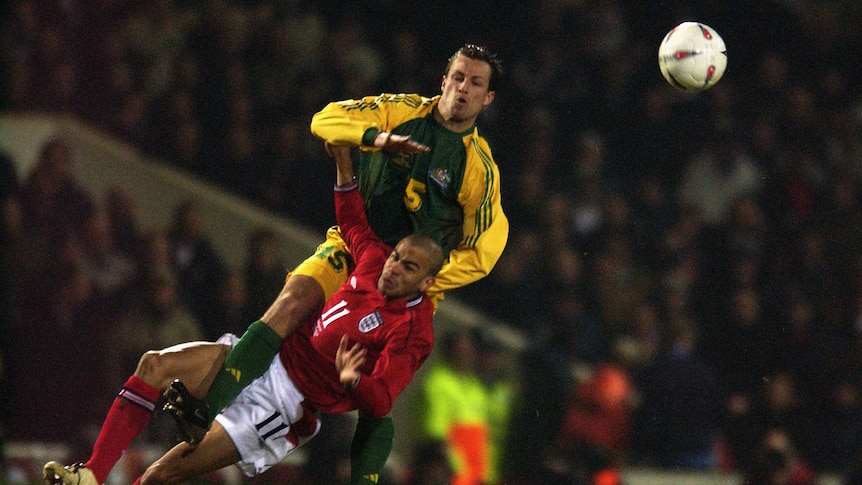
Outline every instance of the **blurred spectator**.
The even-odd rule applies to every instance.
[[[203,216],[197,206],[191,200],[176,205],[168,235],[170,243],[171,259],[178,279],[177,284],[178,300],[191,312],[205,329],[216,323],[208,321],[207,310],[214,303],[217,290],[225,278],[226,267],[213,245],[204,227]]]
[[[731,453],[737,469],[744,472],[757,467],[757,443],[766,437],[773,429],[781,429],[793,443],[796,454],[810,463],[814,430],[814,411],[799,393],[793,376],[785,372],[779,372],[764,376],[761,388],[745,412],[735,412],[727,426],[727,435]]]
[[[22,251],[24,243],[23,239],[22,212],[19,190],[19,184],[15,166],[10,156],[0,152],[0,330],[0,336],[0,363],[9,343],[8,336],[13,326],[16,312],[16,300],[18,296],[18,289],[23,277],[24,255]]]
[[[170,240],[167,234],[163,230],[151,228],[142,233],[141,238],[140,250],[137,254],[137,258],[139,270],[139,276],[138,280],[139,284],[150,277],[163,273],[173,273],[175,277],[177,270],[173,263]]]
[[[492,482],[491,460],[492,456],[491,426],[492,422],[488,391],[479,376],[480,343],[475,333],[469,330],[456,330],[445,335],[438,346],[440,359],[430,364],[421,386],[421,396],[416,403],[416,424],[420,437],[420,444],[442,443],[446,450],[453,470],[452,485],[478,485]]]
[[[576,483],[597,483],[597,476],[614,472],[618,474],[629,446],[632,405],[632,382],[627,372],[617,365],[605,363],[597,366],[586,379],[578,384],[569,398],[566,412],[556,442],[558,459],[566,465],[560,468]]]
[[[592,296],[596,301],[600,318],[607,330],[614,334],[623,334],[627,329],[627,323],[641,302],[650,295],[654,288],[655,283],[645,268],[635,259],[631,239],[621,236],[613,236],[603,243],[600,252],[595,257],[592,279]]]
[[[413,458],[411,477],[407,485],[452,485],[452,472],[449,459],[445,445],[438,441],[431,441],[418,446]]]
[[[116,248],[114,241],[114,233],[106,214],[97,210],[86,220],[82,231],[81,240],[83,252],[83,269],[91,278],[98,297],[102,297],[113,303],[119,303],[134,281],[136,276],[137,268],[133,259]]]
[[[9,356],[9,368],[16,370],[10,377],[15,420],[10,422],[9,437],[14,440],[39,440],[61,442],[77,445],[86,445],[88,427],[102,418],[88,399],[46,399],[46,389],[86,390],[98,396],[107,384],[104,379],[102,337],[104,329],[103,324],[112,318],[99,299],[95,298],[92,280],[82,268],[77,238],[69,236],[56,242],[52,250],[58,256],[56,261],[41,274],[36,284],[26,289],[27,295],[22,307],[21,325],[12,333],[14,345]]]
[[[223,152],[220,157],[208,157],[204,164],[204,173],[208,179],[216,181],[222,186],[238,192],[242,194],[253,195],[252,189],[255,181],[268,171],[268,160],[264,159],[261,151],[256,128],[253,124],[252,112],[253,108],[250,97],[245,92],[233,95],[227,105],[227,115],[230,120],[226,128]]]
[[[722,230],[725,241],[723,245],[727,256],[745,255],[755,259],[762,260],[767,256],[768,250],[772,243],[771,236],[764,211],[758,199],[752,196],[743,196],[732,201],[726,228]]]
[[[545,276],[542,271],[536,271],[536,268],[544,268],[544,260],[542,256],[543,244],[540,231],[534,230],[527,230],[510,235],[509,241],[495,268],[488,277],[476,283],[457,289],[454,293],[472,301],[485,301],[489,312],[498,318],[505,319],[518,329],[526,331],[538,325],[543,325],[541,313],[535,310],[541,306],[543,295],[539,292],[530,290],[545,284]]]
[[[108,379],[115,386],[121,386],[124,378],[133,373],[142,354],[149,350],[162,349],[178,343],[203,340],[205,333],[191,311],[187,309],[179,299],[178,281],[172,273],[162,270],[147,275],[137,293],[138,299],[131,303],[110,329],[107,341],[109,356],[106,372],[112,378]]]
[[[846,307],[853,304],[848,302],[849,295],[842,295],[850,289],[841,286],[846,282],[840,277],[844,271],[839,271],[834,264],[827,241],[826,230],[809,226],[802,229],[797,235],[794,249],[792,266],[788,270],[788,278],[800,287],[805,289],[814,304],[819,310],[825,328],[834,329],[841,328],[849,318],[851,311]],[[858,263],[848,260],[840,264],[853,266]],[[852,253],[843,256],[852,258]]]
[[[251,198],[282,215],[295,219],[304,224],[324,230],[334,223],[334,216],[330,183],[325,170],[308,170],[309,166],[323,165],[325,153],[321,146],[315,142],[312,152],[308,146],[308,127],[306,122],[291,119],[274,126],[264,153],[265,166],[253,173],[255,179],[251,181]]]
[[[610,354],[609,341],[611,337],[601,323],[587,306],[582,295],[574,288],[559,289],[548,295],[550,310],[553,314],[553,318],[542,328],[536,328],[545,335],[540,340],[547,343],[549,351],[576,364],[583,364],[594,365],[607,358]]]
[[[639,180],[632,202],[632,220],[636,254],[638,260],[652,271],[657,270],[664,261],[664,255],[661,251],[661,238],[673,224],[675,216],[674,212],[675,208],[672,196],[668,190],[668,184],[657,177],[651,177],[647,176]]]
[[[137,259],[141,253],[142,236],[139,228],[138,211],[136,204],[135,196],[129,188],[123,185],[116,185],[109,188],[105,196],[105,210],[111,230],[113,242],[116,248],[128,257]]]
[[[847,376],[841,376],[831,380],[826,393],[827,400],[819,411],[815,412],[816,420],[811,429],[809,459],[816,469],[836,473],[847,473],[859,466],[859,451],[862,447],[862,390],[855,380]],[[797,428],[788,428],[789,432],[798,433]],[[849,483],[861,483],[857,481]]]
[[[21,195],[24,214],[24,226],[28,239],[35,241],[48,241],[67,232],[75,232],[80,230],[89,216],[95,212],[95,203],[91,194],[83,188],[74,177],[73,170],[75,153],[73,147],[67,142],[58,138],[47,141],[42,147],[37,164],[23,184]],[[36,256],[38,261],[44,261],[49,257],[44,252],[45,246],[41,244],[42,252]]]
[[[364,22],[352,15],[343,15],[338,24],[331,32],[332,36],[328,41],[331,47],[325,51],[330,54],[329,64],[339,84],[339,90],[344,93],[369,92],[376,92],[380,90],[379,84],[384,74],[384,65],[383,56],[368,40]]]
[[[751,157],[746,148],[740,141],[734,139],[735,134],[724,131],[719,131],[712,129],[713,138],[704,148],[690,159],[681,178],[678,197],[681,203],[690,204],[697,208],[704,221],[711,226],[719,225],[728,219],[733,201],[739,197],[749,195],[756,195],[761,189],[761,169]]]
[[[520,371],[511,362],[511,351],[507,350],[487,329],[479,328],[477,338],[479,349],[479,355],[477,365],[479,377],[486,390],[486,394],[489,435],[489,476],[485,483],[490,484],[505,483],[502,475],[505,450],[509,438],[510,424],[515,403],[516,383],[515,377]]]
[[[782,328],[779,345],[782,351],[778,365],[778,369],[784,369],[794,377],[799,397],[811,405],[831,394],[830,387],[837,375],[848,374],[847,369],[836,369],[834,352],[846,346],[843,342],[848,338],[843,331],[826,326],[806,292],[800,289],[788,288],[787,300],[782,307],[780,318]]]
[[[0,388],[11,389],[8,362],[14,340],[11,336],[19,330],[20,291],[24,273],[21,248],[23,243],[22,232],[21,210],[18,189],[18,180],[15,167],[10,157],[3,153],[0,157],[0,208]],[[8,423],[11,416],[11,393],[4,392],[0,400],[0,476],[5,476],[6,467],[5,452],[5,445]]]
[[[241,335],[249,324],[262,315],[253,316],[249,313],[248,302],[249,295],[242,275],[232,271],[228,271],[216,289],[213,302],[205,311],[207,324],[203,327],[205,340],[215,341],[225,333],[232,333]]]
[[[789,435],[781,428],[773,428],[766,432],[763,438],[757,445],[755,452],[756,459],[753,469],[744,475],[743,485],[813,485],[817,483],[816,476],[809,463],[798,456],[795,445]]]
[[[263,228],[254,231],[249,235],[246,248],[247,252],[244,270],[244,285],[248,296],[247,307],[247,315],[252,318],[249,322],[261,317],[278,295],[284,285],[288,267],[283,255],[283,251],[277,235],[273,231]]]
[[[4,152],[0,152],[0,199],[5,199],[13,195],[17,196],[20,189],[19,186],[19,181],[17,172],[17,168],[10,155]]]
[[[553,450],[553,443],[559,434],[567,403],[565,398],[573,392],[574,380],[571,362],[559,353],[549,348],[548,342],[541,340],[530,340],[529,345],[521,354],[517,364],[523,371],[518,383],[519,392],[512,415],[508,440],[508,444],[505,448],[504,475],[509,482],[518,484],[551,483],[550,477],[559,475],[547,462],[548,456]],[[573,482],[556,482],[563,484]]]
[[[696,469],[709,469],[718,466],[716,451],[719,438],[723,412],[722,397],[715,371],[699,354],[699,342],[695,322],[683,317],[671,321],[668,326],[667,340],[660,355],[636,382],[641,403],[637,411],[634,428],[635,443],[633,449],[638,463],[669,468]]]
[[[645,299],[637,304],[625,326],[612,336],[612,345],[611,354],[616,361],[631,372],[637,372],[649,366],[657,357],[661,347],[665,329],[656,304],[649,299]]]
[[[720,373],[722,387],[728,395],[736,395],[747,400],[753,399],[758,393],[763,377],[771,374],[776,361],[776,335],[770,324],[764,317],[762,299],[756,287],[748,285],[733,288],[729,303],[730,309],[720,342],[715,340],[709,348],[708,358]]]

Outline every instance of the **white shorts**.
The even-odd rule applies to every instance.
[[[238,450],[241,460],[236,465],[249,477],[262,473],[283,460],[294,450],[315,436],[320,429],[321,425],[315,414],[302,405],[304,397],[295,386],[277,355],[267,372],[247,386],[234,401],[215,418],[224,428]],[[218,340],[223,343],[227,343],[222,338]]]

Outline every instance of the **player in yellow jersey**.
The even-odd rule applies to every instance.
[[[496,56],[482,46],[465,45],[450,58],[441,81],[441,94],[430,98],[412,94],[385,94],[331,103],[313,117],[311,131],[330,145],[359,147],[359,182],[371,226],[380,237],[390,245],[411,232],[424,233],[436,238],[449,253],[449,258],[429,293],[438,301],[444,291],[469,284],[487,275],[502,253],[508,236],[508,222],[501,207],[500,176],[487,142],[479,134],[476,124],[479,114],[493,102],[502,68]],[[276,350],[274,335],[285,338],[344,281],[347,275],[348,252],[336,231],[331,230],[327,241],[289,276],[282,293],[254,329],[249,328],[249,351],[238,344],[227,358],[224,369],[240,367],[249,380],[264,372]],[[369,483],[360,478],[382,468],[391,446],[393,430],[390,418],[374,419],[360,417],[351,453],[354,483]],[[245,383],[226,376],[224,371],[214,387],[237,388],[217,401],[212,388],[205,399],[211,411],[218,411],[231,400]],[[260,361],[256,368],[247,364],[253,359]]]
[[[500,176],[487,142],[479,134],[475,124],[479,115],[493,100],[502,69],[497,56],[481,46],[465,45],[450,57],[441,81],[441,94],[430,98],[413,94],[383,95],[331,103],[313,117],[310,130],[329,145],[360,147],[358,177],[371,227],[389,245],[412,232],[424,233],[437,239],[448,253],[448,260],[429,292],[438,302],[444,291],[469,284],[487,275],[500,257],[508,238],[508,221],[501,207]],[[194,444],[200,440],[214,417],[250,382],[265,372],[281,347],[281,341],[307,320],[346,279],[352,266],[349,250],[334,227],[315,253],[288,274],[283,290],[259,321],[254,322],[226,357],[197,351],[193,345],[182,351],[165,352],[148,362],[147,372],[153,382],[163,382],[167,376],[190,383],[189,389],[175,384],[167,391],[168,409],[177,421],[186,440]],[[389,454],[394,433],[391,418],[360,417],[351,449],[352,484],[375,483]],[[137,380],[127,402],[152,410],[151,390],[143,380]],[[216,359],[225,361],[214,374],[208,371]],[[119,410],[113,419],[122,423],[125,415]],[[99,464],[99,471],[109,469],[114,463]],[[101,434],[112,433],[106,421]],[[112,447],[121,447],[124,440],[114,440]],[[185,376],[201,376],[190,381]],[[93,458],[86,464],[93,469]]]

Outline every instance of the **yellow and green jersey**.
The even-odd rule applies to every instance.
[[[436,122],[432,115],[440,97],[428,98],[413,94],[383,94],[355,100],[348,100],[330,103],[313,117],[311,129],[316,136],[334,145],[357,145],[361,147],[358,171],[360,190],[364,198],[371,227],[384,241],[393,246],[402,238],[411,233],[429,234],[439,240],[449,254],[449,260],[437,277],[437,281],[429,293],[434,294],[469,284],[487,275],[501,255],[508,237],[508,222],[501,205],[499,171],[486,140],[480,136],[475,126],[461,133],[449,131]],[[431,147],[431,152],[415,154],[392,153],[372,147],[374,137],[381,131],[402,135],[410,135],[413,140]]]

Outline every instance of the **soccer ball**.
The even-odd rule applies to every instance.
[[[661,43],[658,52],[658,61],[661,72],[665,79],[673,86],[680,89],[694,92],[706,90],[718,82],[725,72],[727,61],[727,55],[724,41],[715,30],[703,23],[688,21],[680,24],[668,32]]]

